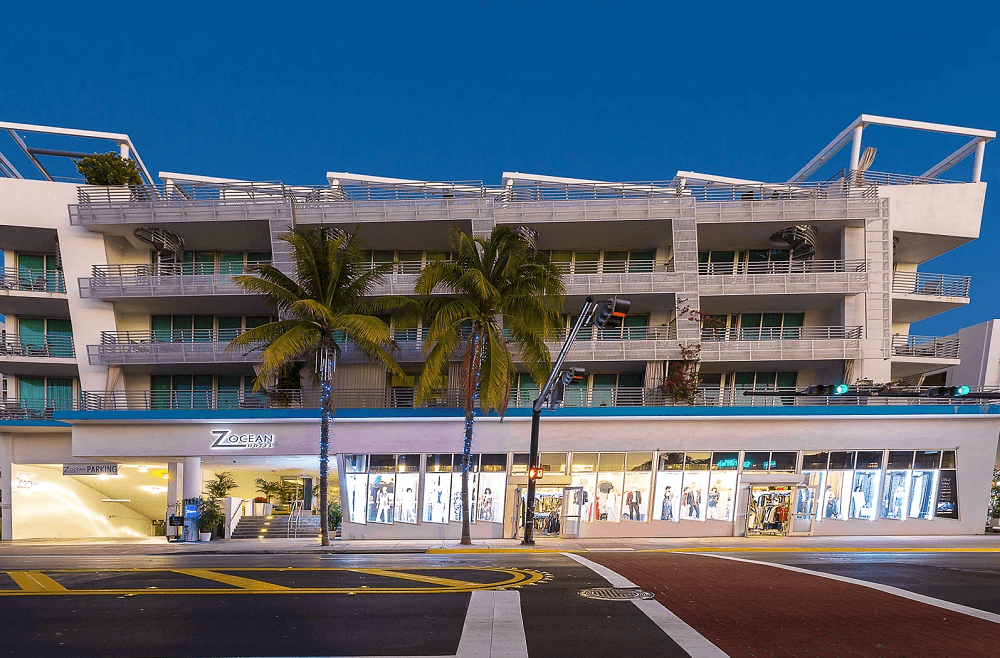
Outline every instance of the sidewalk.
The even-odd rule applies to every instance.
[[[518,540],[502,539],[473,540],[472,546],[461,546],[457,540],[332,540],[329,547],[321,546],[317,538],[299,539],[252,539],[186,543],[168,542],[163,537],[134,539],[15,540],[0,542],[0,556],[61,555],[158,555],[217,554],[411,554],[571,552],[654,551],[728,552],[747,551],[841,551],[1000,552],[1000,534],[976,536],[919,536],[777,537],[755,538],[730,537],[718,538],[660,538],[578,539],[537,538],[534,548],[522,546]]]

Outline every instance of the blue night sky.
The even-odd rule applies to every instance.
[[[611,180],[666,180],[682,169],[771,181],[785,181],[861,113],[1000,130],[1000,3],[992,1],[950,12],[942,3],[620,3],[501,3],[476,1],[457,3],[236,3],[87,5],[7,3],[0,26],[0,120],[129,133],[149,170],[321,185],[328,170],[431,180],[480,180],[497,185],[504,170]],[[987,144],[983,179],[990,183],[981,239],[921,267],[928,272],[973,275],[971,305],[915,325],[914,334],[941,335],[1000,315],[992,290],[1000,288],[994,255],[1000,239],[1000,141]],[[865,144],[880,149],[871,170],[920,174],[966,140],[876,127],[865,131]],[[972,158],[943,176],[968,181]],[[819,177],[847,166],[849,147]],[[36,136],[32,145],[50,145]]]

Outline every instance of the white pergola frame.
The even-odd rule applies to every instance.
[[[804,181],[827,162],[851,141],[852,147],[849,172],[857,170],[861,151],[861,141],[864,128],[869,125],[876,125],[957,135],[971,137],[970,141],[922,174],[921,178],[935,178],[974,153],[975,157],[971,182],[980,183],[985,144],[996,137],[996,131],[976,129],[933,123],[862,114],[813,158],[787,182],[791,184]]]
[[[93,154],[28,147],[17,132],[44,134],[106,140],[115,142],[123,159],[131,159],[136,162],[148,185],[152,185],[152,178],[127,134],[64,128],[8,122],[0,122],[0,130],[6,131],[34,165],[42,176],[49,181],[54,180],[36,156],[41,155],[76,158],[85,157]],[[0,175],[20,179],[24,178],[2,153],[0,153]]]

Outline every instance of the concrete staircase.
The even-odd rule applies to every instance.
[[[318,537],[320,533],[320,519],[318,515],[305,514],[299,517],[297,527],[295,521],[288,515],[274,515],[269,518],[261,516],[243,516],[233,532],[233,539],[242,539],[273,538],[277,539]],[[291,528],[288,527],[291,520]]]

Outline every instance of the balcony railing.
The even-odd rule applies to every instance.
[[[13,357],[46,358],[75,358],[75,353],[72,335],[58,335],[50,334],[43,337],[26,337],[16,334],[9,333],[0,335],[0,356]]]
[[[51,420],[55,411],[74,409],[75,401],[71,395],[67,397],[45,398],[7,398],[0,401],[0,420]]]
[[[796,396],[797,389],[774,389],[774,395],[745,396],[743,387],[699,387],[693,405],[673,400],[658,387],[571,386],[565,391],[564,408],[698,406],[703,407],[876,406],[939,405],[981,405],[989,402],[975,398],[937,398],[925,396],[929,387],[910,387],[898,390],[892,395]],[[77,411],[169,410],[224,410],[297,408],[302,409],[319,409],[319,392],[291,389],[259,394],[236,390],[202,391],[84,391],[71,405]],[[392,388],[388,389],[351,389],[334,391],[334,405],[338,408],[414,408],[414,388]],[[36,399],[26,403],[7,403],[12,418],[23,419],[51,417],[52,412],[70,408],[69,400],[59,400],[43,406]],[[461,408],[462,395],[457,389],[448,389],[422,404],[421,408]],[[529,408],[539,393],[536,388],[512,388],[509,408]]]
[[[79,279],[82,298],[160,296],[190,296],[246,294],[244,290],[233,281],[234,276],[249,273],[252,267],[269,262],[264,261],[242,264],[223,264],[219,266],[203,263],[127,265],[102,265],[92,267],[92,277]]]
[[[66,289],[63,272],[51,270],[30,269],[22,268],[6,268],[0,269],[0,289],[30,292],[44,292],[65,293]]]
[[[699,263],[699,275],[775,275],[798,274],[832,274],[862,272],[866,271],[866,261],[862,259],[850,260],[822,260],[798,261]]]
[[[740,327],[726,328],[702,328],[702,341],[756,341],[791,340],[859,339],[862,337],[862,326],[805,326],[803,327],[766,327],[744,328]]]
[[[591,261],[570,263],[560,262],[554,264],[564,276],[573,275],[616,274],[641,274],[657,272],[674,272],[673,259],[648,259],[644,260],[617,260]]]
[[[902,336],[896,336],[892,338],[892,356],[943,359],[959,359],[961,343],[960,338],[946,338],[914,335]]]
[[[936,296],[943,296],[969,298],[971,277],[959,275],[936,274],[921,272],[896,272],[893,277],[893,292],[897,293]]]
[[[87,345],[90,364],[104,364],[115,365],[135,363],[140,364],[175,363],[218,363],[253,362],[260,358],[256,349],[226,351],[230,341],[245,332],[245,329],[197,330],[179,330],[123,331],[101,333],[101,345]]]

